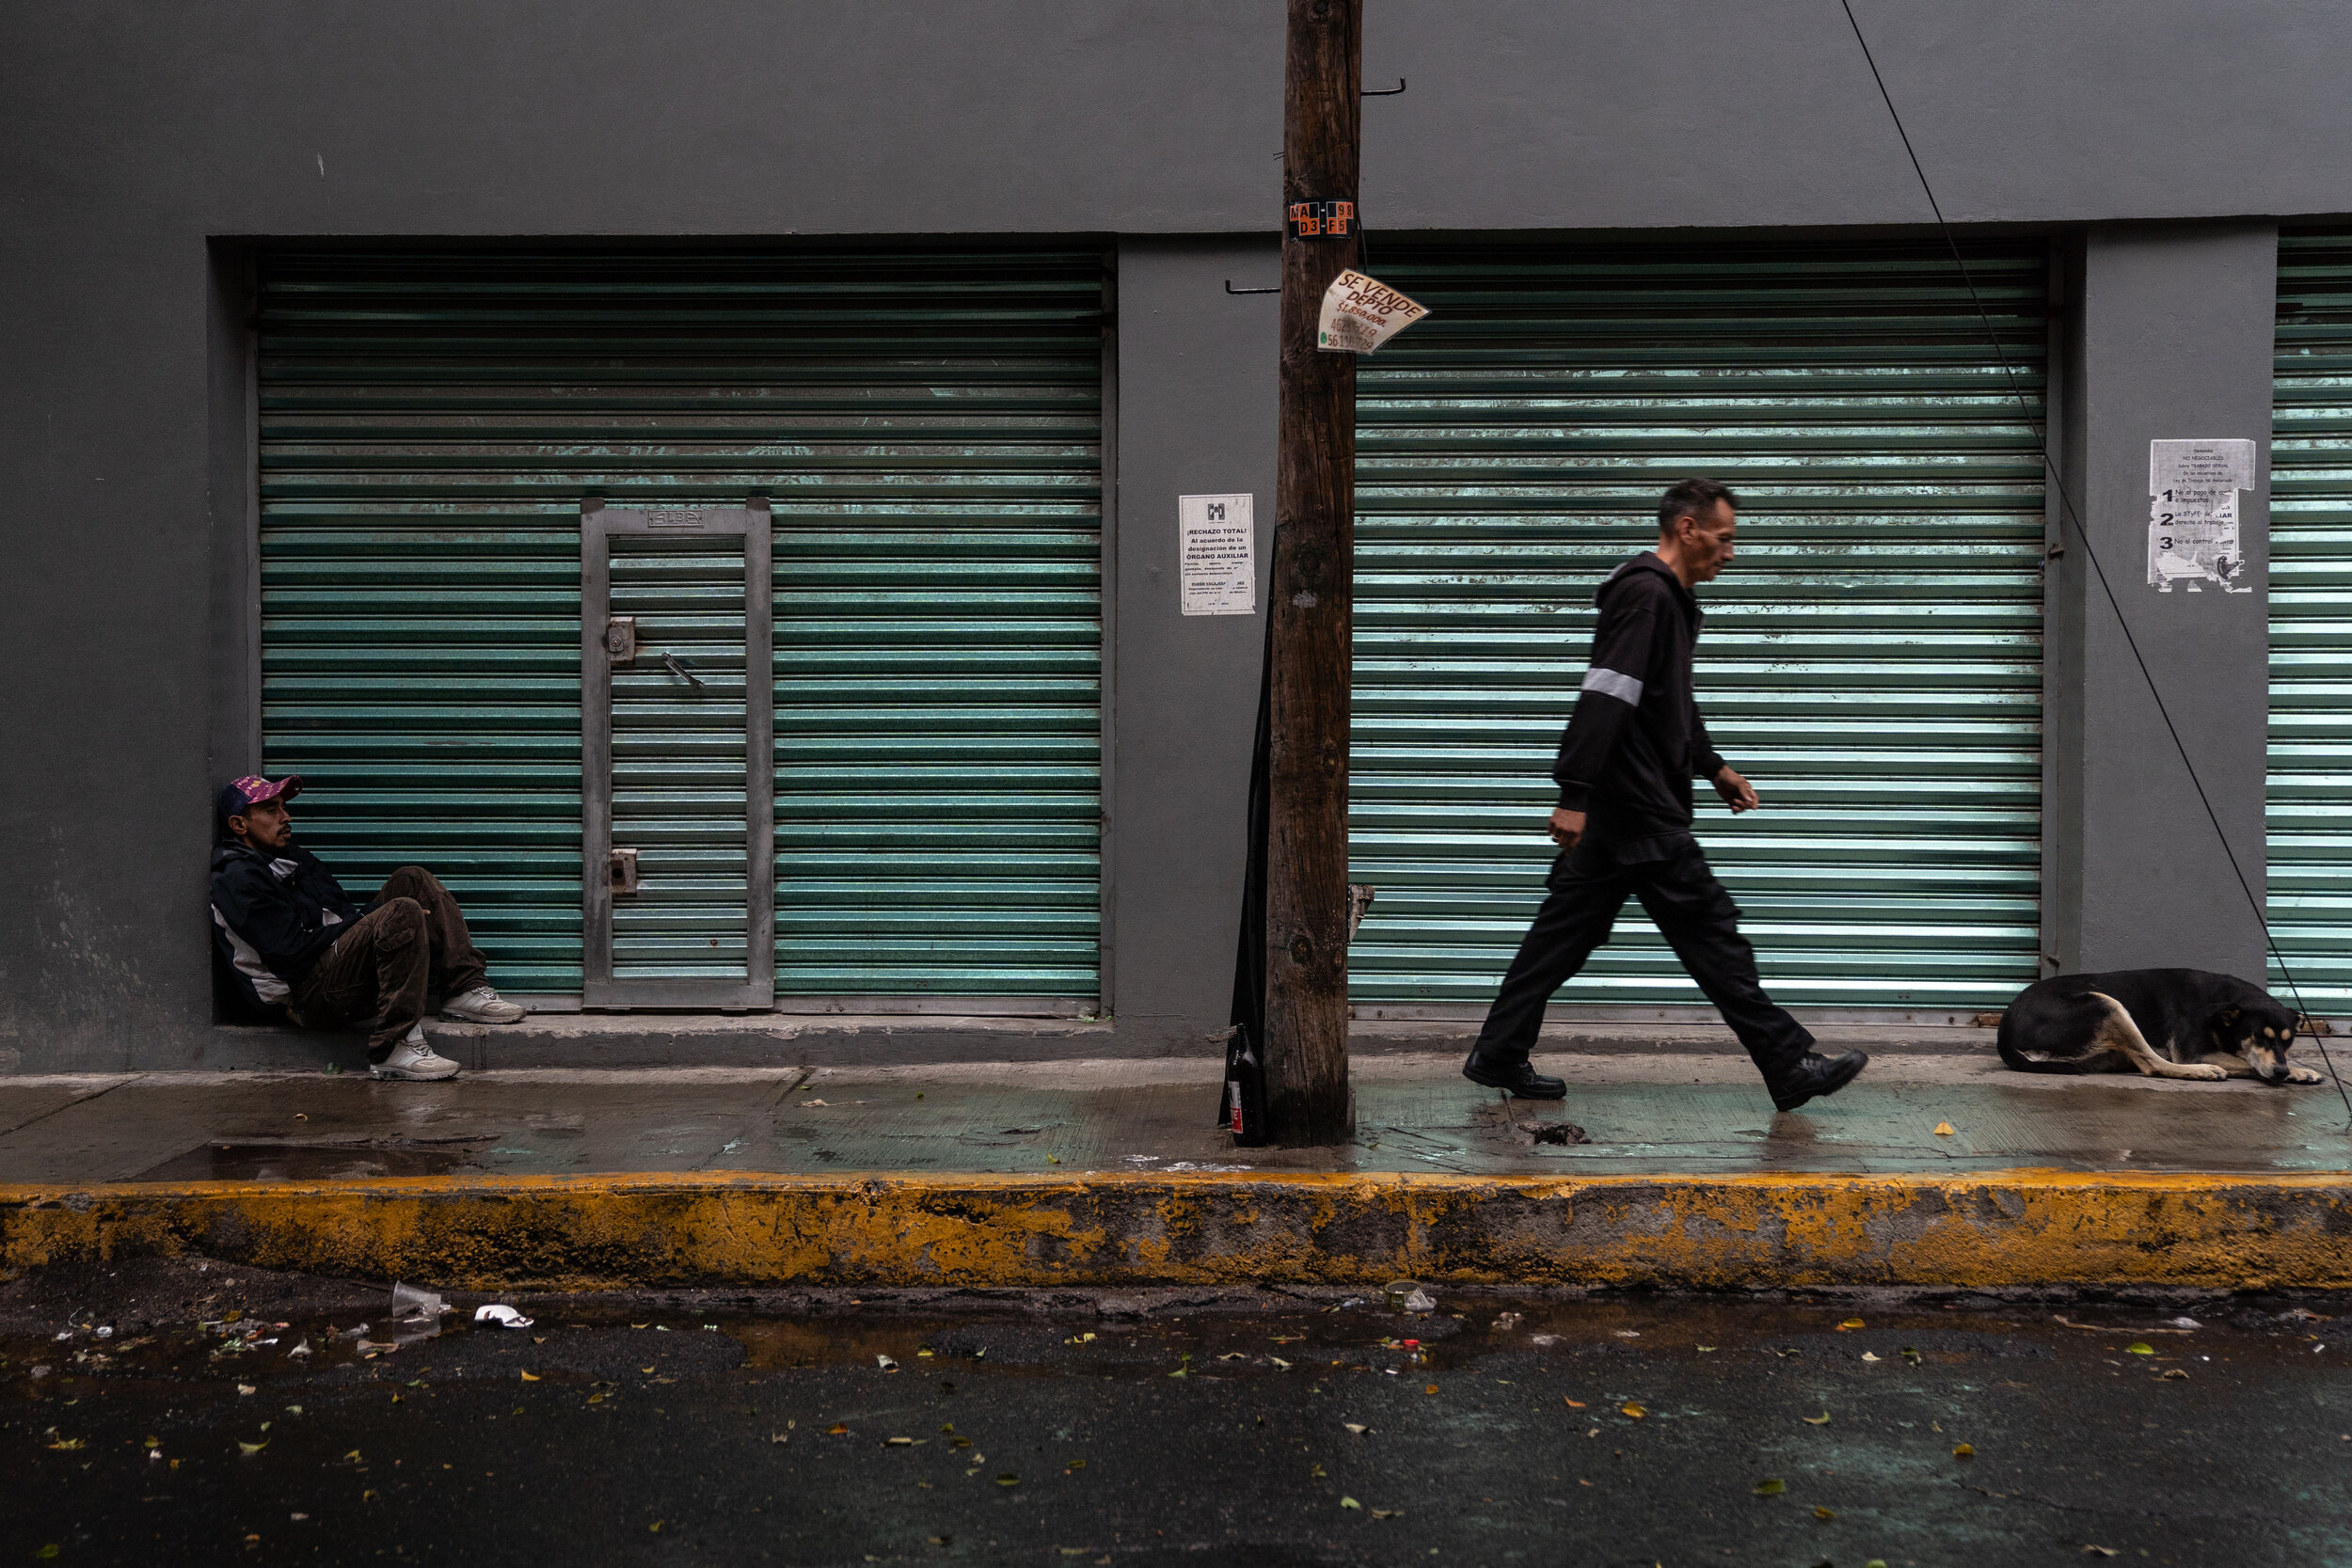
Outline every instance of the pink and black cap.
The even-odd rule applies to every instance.
[[[228,818],[244,814],[249,806],[270,800],[291,800],[301,791],[303,780],[297,775],[290,775],[274,782],[260,776],[246,776],[236,779],[219,790],[215,800],[216,829],[226,834]]]

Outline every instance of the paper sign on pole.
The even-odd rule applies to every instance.
[[[1319,320],[1318,348],[1333,352],[1372,353],[1395,334],[1427,315],[1426,309],[1394,290],[1359,272],[1349,270],[1342,272],[1324,294]]]
[[[1255,586],[1253,495],[1242,494],[1179,497],[1181,613],[1185,616],[1255,613]]]
[[[2254,485],[2255,442],[2241,438],[2152,440],[2149,488],[2153,499],[2147,555],[2147,581],[2161,592],[2171,593],[2175,582],[2185,581],[2188,592],[2201,592],[2201,583],[2211,582],[2226,593],[2248,593],[2253,590],[2233,586],[2233,579],[2245,564],[2239,546],[2238,491]]]

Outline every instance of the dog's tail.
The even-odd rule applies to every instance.
[[[2028,1072],[2079,1075],[2082,1069],[2073,1061],[2048,1059],[2029,1053],[2024,1044],[2025,1024],[2019,1020],[2017,1005],[2013,1005],[2003,1013],[1996,1040],[1998,1053],[2005,1065],[2012,1069]],[[2120,1008],[2120,1005],[2101,996],[2107,1006]],[[2088,993],[2096,997],[2101,993]]]

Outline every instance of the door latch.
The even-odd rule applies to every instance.
[[[605,634],[605,646],[612,662],[617,665],[633,661],[637,654],[637,628],[635,616],[610,616],[608,620]]]
[[[686,681],[697,689],[705,689],[706,683],[692,672],[691,668],[675,656],[665,652],[661,655],[662,662],[672,674]]]
[[[616,847],[610,851],[609,862],[612,892],[616,895],[633,895],[639,891],[639,849],[632,847]]]

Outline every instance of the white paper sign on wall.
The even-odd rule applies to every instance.
[[[2176,582],[2185,582],[2188,592],[2201,592],[2201,584],[2213,583],[2226,593],[2249,593],[2252,588],[2233,586],[2245,563],[2240,547],[2238,493],[2254,485],[2255,442],[2245,438],[2152,440],[2149,487],[2152,500],[2147,556],[2147,582],[2161,592],[2171,593]]]
[[[1184,616],[1250,614],[1256,610],[1253,497],[1250,493],[1179,497],[1180,557],[1180,607]]]

